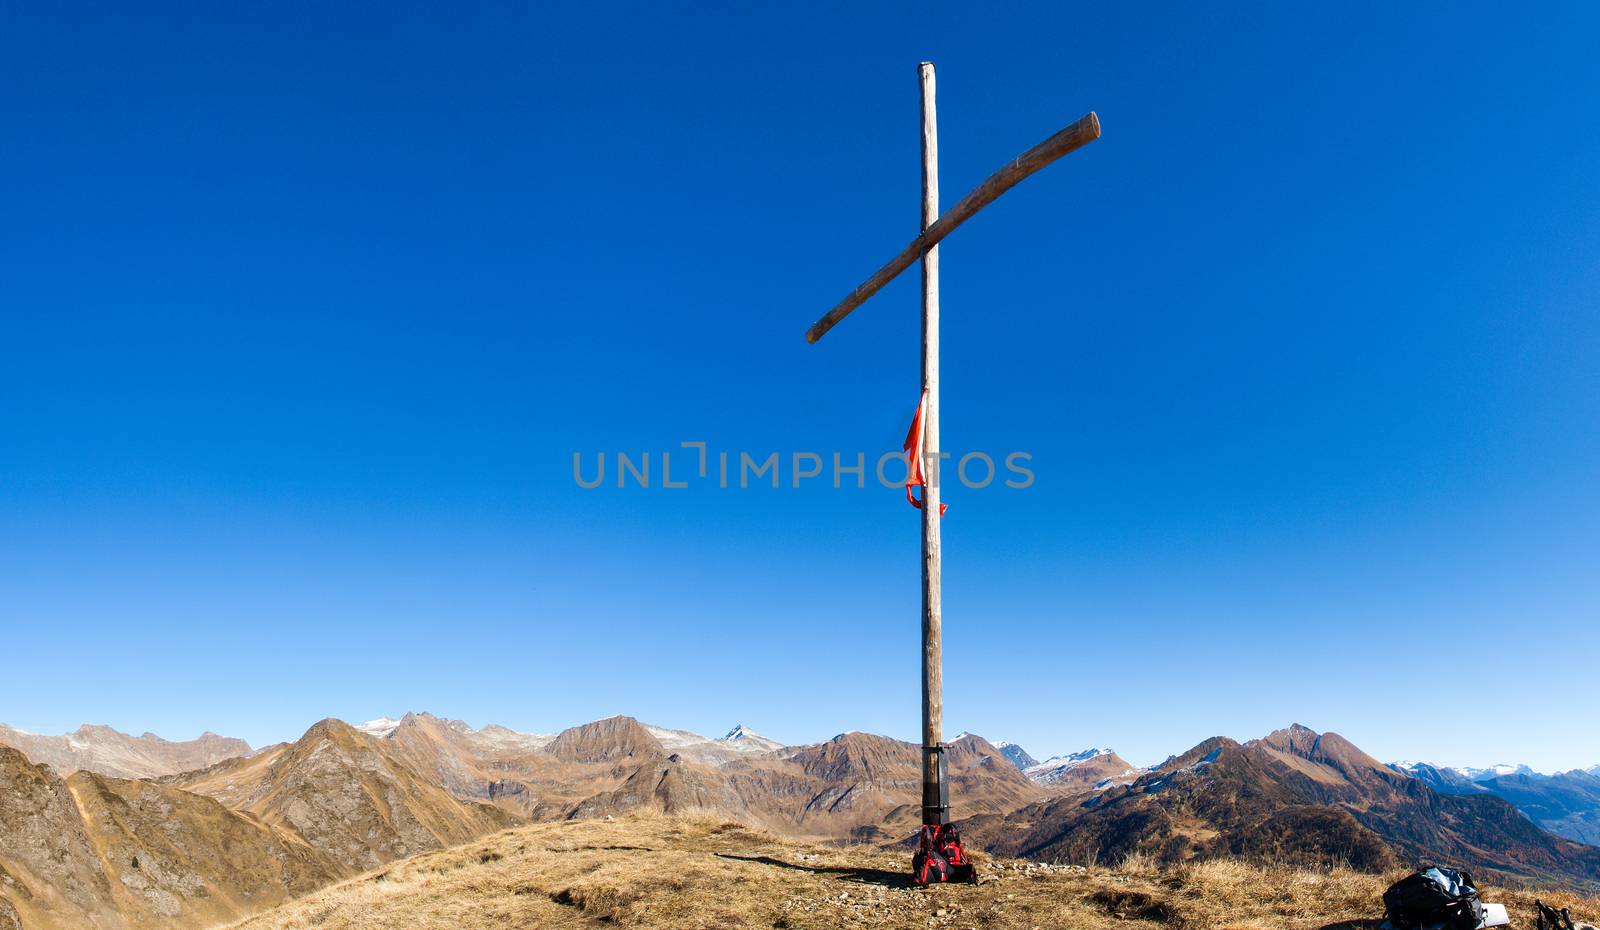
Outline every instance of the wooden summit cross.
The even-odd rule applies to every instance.
[[[922,258],[922,384],[925,394],[921,454],[928,480],[923,489],[922,520],[922,622],[923,824],[940,826],[949,822],[948,788],[944,776],[944,746],[942,742],[941,569],[939,462],[939,334],[938,245],[951,231],[1028,176],[1101,136],[1099,122],[1093,111],[1027,151],[986,179],[943,216],[939,216],[934,66],[930,61],[919,64],[922,113],[922,193],[921,232],[904,250],[855,289],[807,331],[807,342],[814,343],[845,317],[918,259]]]

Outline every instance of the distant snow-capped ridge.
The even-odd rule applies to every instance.
[[[1025,749],[1015,742],[1003,741],[996,744],[996,749],[1018,769],[1024,772],[1029,768],[1039,764],[1038,760],[1032,757]]]
[[[734,726],[725,736],[715,739],[687,731],[640,724],[666,751],[708,764],[719,765],[756,753],[768,752],[784,748],[782,744],[741,725]],[[410,718],[440,724],[479,744],[498,751],[529,750],[541,748],[555,739],[552,735],[523,733],[493,724],[477,729],[459,720],[449,720],[423,713],[406,715],[400,719],[384,716],[356,725],[355,729],[379,739],[390,739]]]
[[[783,748],[781,743],[763,736],[742,725],[736,725],[723,737],[714,739],[688,731],[658,727],[645,724],[644,728],[668,751],[702,763],[719,766],[754,753],[768,752]]]
[[[1111,754],[1113,750],[1097,748],[1091,748],[1067,755],[1052,757],[1038,764],[1041,766],[1064,767],[1075,767],[1098,757]]]
[[[1457,779],[1474,784],[1500,777],[1521,775],[1536,776],[1541,774],[1524,764],[1498,764],[1483,768],[1464,766],[1443,766],[1407,760],[1390,763],[1391,768],[1429,781]]]
[[[408,720],[438,724],[482,746],[502,750],[535,749],[547,744],[553,739],[553,735],[518,732],[492,723],[478,730],[462,720],[440,718],[426,712],[408,713],[399,719],[384,716],[353,726],[357,730],[379,739],[391,738]]]
[[[44,735],[0,724],[0,747],[11,747],[22,753],[34,764],[47,764],[63,775],[84,771],[124,778],[154,778],[206,767],[226,759],[251,756],[254,751],[244,740],[219,736],[209,731],[192,740],[167,740],[148,732],[136,737],[105,725],[84,724],[72,732],[59,735]]]
[[[390,736],[399,726],[402,721],[384,716],[356,725],[355,729],[380,738]]]
[[[1519,764],[1506,764],[1502,763],[1485,768],[1461,767],[1453,767],[1452,771],[1471,781],[1480,781],[1492,778],[1515,775],[1532,775],[1537,774],[1530,766]]]
[[[1053,757],[1024,769],[1024,773],[1030,780],[1043,785],[1053,785],[1073,777],[1074,772],[1103,758],[1115,756],[1111,749],[1091,748],[1074,753]],[[1127,767],[1127,771],[1111,773],[1115,778],[1136,771]]]
[[[766,737],[738,723],[719,740],[741,750],[763,752],[783,748],[783,744],[777,741]]]

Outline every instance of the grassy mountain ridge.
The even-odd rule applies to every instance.
[[[976,854],[982,884],[937,886],[922,891],[908,887],[909,853],[902,849],[808,845],[712,818],[669,818],[643,815],[607,821],[571,821],[520,827],[368,873],[241,922],[231,930],[389,930],[486,930],[511,927],[677,930],[684,928],[820,930],[1028,930],[1061,927],[1083,930],[1377,930],[1382,890],[1396,876],[1338,869],[1265,868],[1238,860],[1213,860],[1163,868],[1144,856],[1101,866],[1048,866]],[[1505,903],[1520,920],[1529,917],[1534,895],[1571,907],[1582,917],[1600,912],[1600,902],[1565,893],[1486,887],[1487,899]]]

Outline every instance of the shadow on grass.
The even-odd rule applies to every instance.
[[[1383,920],[1350,920],[1326,925],[1319,930],[1379,930],[1383,925]]]
[[[910,873],[871,868],[811,866],[793,863],[767,856],[750,856],[716,853],[719,858],[767,865],[820,875],[834,875],[842,880],[862,884],[869,884],[892,888],[912,888]]]

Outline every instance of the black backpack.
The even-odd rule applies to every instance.
[[[1471,876],[1466,872],[1447,868],[1431,867],[1421,870],[1392,885],[1383,896],[1386,920],[1397,930],[1473,930],[1484,920],[1484,909]]]

